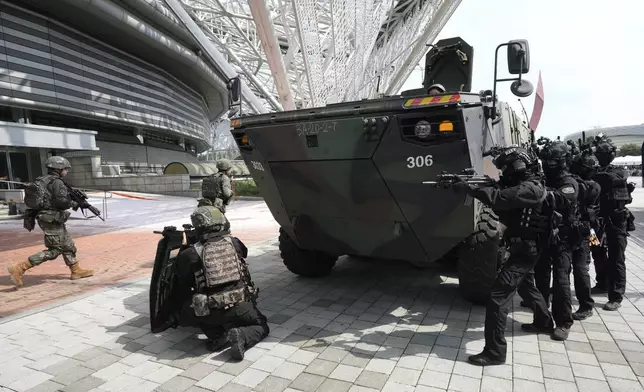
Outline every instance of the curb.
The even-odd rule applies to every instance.
[[[111,191],[109,192],[115,195],[127,198],[143,200],[157,200],[159,199],[141,196],[137,196],[119,192],[120,191]]]

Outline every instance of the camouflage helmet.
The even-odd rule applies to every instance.
[[[230,160],[226,159],[222,159],[218,161],[217,160],[216,166],[219,171],[226,171],[232,168],[232,164],[231,164]]]
[[[221,211],[216,207],[204,205],[197,208],[191,215],[191,221],[194,228],[201,231],[218,231],[223,229],[227,225],[227,220]]]
[[[45,166],[48,168],[61,170],[63,169],[67,169],[71,168],[70,162],[65,158],[60,156],[52,156],[46,160]]]

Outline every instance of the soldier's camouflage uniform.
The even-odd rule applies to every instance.
[[[76,257],[77,249],[66,228],[65,224],[71,214],[67,209],[72,208],[77,208],[78,204],[71,199],[67,188],[60,174],[63,170],[71,167],[68,161],[64,157],[53,156],[48,159],[46,163],[48,174],[40,178],[46,185],[46,195],[43,201],[44,207],[40,210],[27,210],[25,217],[25,227],[31,232],[35,220],[44,233],[44,243],[47,249],[38,252],[30,256],[27,261],[8,266],[9,276],[17,287],[22,286],[22,275],[28,270],[46,261],[55,259],[62,254],[66,265],[70,268],[72,280],[93,276],[93,271],[82,269],[79,264]]]
[[[266,318],[257,308],[255,302],[258,291],[250,279],[244,259],[247,255],[247,249],[237,238],[230,236],[228,221],[220,210],[211,206],[203,206],[197,208],[190,218],[200,240],[198,243],[180,252],[177,257],[175,266],[179,281],[177,297],[181,303],[179,311],[179,326],[199,326],[210,340],[210,348],[215,351],[227,344],[231,344],[231,355],[237,359],[243,359],[245,350],[255,345],[268,335],[269,329]]]
[[[217,162],[217,168],[219,172],[204,180],[204,188],[203,197],[211,202],[211,204],[220,210],[225,213],[227,207],[234,195],[232,188],[231,173],[232,165],[230,161],[226,159],[222,159]]]

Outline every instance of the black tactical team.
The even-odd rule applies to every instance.
[[[546,199],[546,189],[540,178],[537,159],[530,151],[522,148],[507,148],[494,161],[495,166],[502,171],[501,180],[495,186],[481,187],[470,185],[461,180],[454,185],[455,191],[464,191],[492,208],[499,217],[500,222],[506,225],[505,240],[509,245],[509,257],[498,275],[487,303],[485,326],[485,347],[482,353],[469,357],[470,362],[479,366],[502,364],[506,359],[507,344],[504,336],[508,313],[512,303],[512,299],[519,285],[528,273],[533,269],[539,258],[539,250],[542,242],[546,240],[550,223],[550,217],[544,214],[544,203]],[[544,299],[536,287],[532,286],[524,291],[535,308],[533,325],[543,328],[552,328],[552,320]]]
[[[582,238],[578,205],[579,185],[567,168],[571,157],[569,147],[566,143],[556,140],[545,144],[540,153],[547,186],[549,193],[548,207],[553,213],[562,215],[562,223],[552,229],[556,231],[555,239],[550,242],[542,252],[542,258],[535,268],[535,277],[536,285],[548,304],[552,293],[552,313],[556,328],[551,337],[556,340],[566,340],[573,322],[572,309],[572,297],[570,285],[570,274],[572,263],[573,251],[581,244]],[[552,275],[553,281],[552,291],[550,285]],[[523,329],[529,331],[529,326]]]
[[[580,307],[573,315],[574,320],[583,320],[593,315],[594,300],[591,295],[591,287],[589,271],[590,255],[590,242],[591,232],[597,232],[600,226],[599,207],[600,186],[592,179],[599,166],[596,157],[588,150],[581,152],[574,143],[570,143],[573,156],[571,161],[570,170],[579,185],[579,210],[583,239],[573,252],[572,262],[575,292]]]
[[[232,358],[243,360],[245,350],[255,345],[268,335],[269,330],[266,317],[260,313],[255,304],[257,290],[250,278],[245,261],[248,251],[240,240],[230,235],[228,221],[220,210],[212,206],[200,206],[191,215],[192,224],[199,238],[198,243],[178,253],[176,264],[182,308],[179,325],[192,325],[200,327],[209,340],[210,349],[215,351],[230,343]]]
[[[600,215],[603,221],[602,240],[602,245],[593,248],[592,252],[596,270],[598,291],[606,290],[608,294],[608,301],[603,308],[609,311],[617,310],[621,305],[625,291],[626,281],[625,251],[627,244],[628,229],[635,229],[631,219],[631,215],[626,206],[631,200],[628,182],[627,184],[628,173],[622,168],[611,164],[616,155],[616,146],[607,138],[600,136],[595,140],[595,154],[601,166],[593,178],[601,186],[600,203]]]

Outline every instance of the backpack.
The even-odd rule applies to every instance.
[[[221,186],[220,184],[221,182],[220,176],[216,174],[205,178],[202,181],[202,197],[213,200],[217,198],[220,198]]]
[[[33,182],[26,184],[24,188],[25,194],[24,201],[27,208],[35,210],[41,210],[47,207],[51,196],[50,192],[48,188],[54,177],[47,175],[39,177]]]

